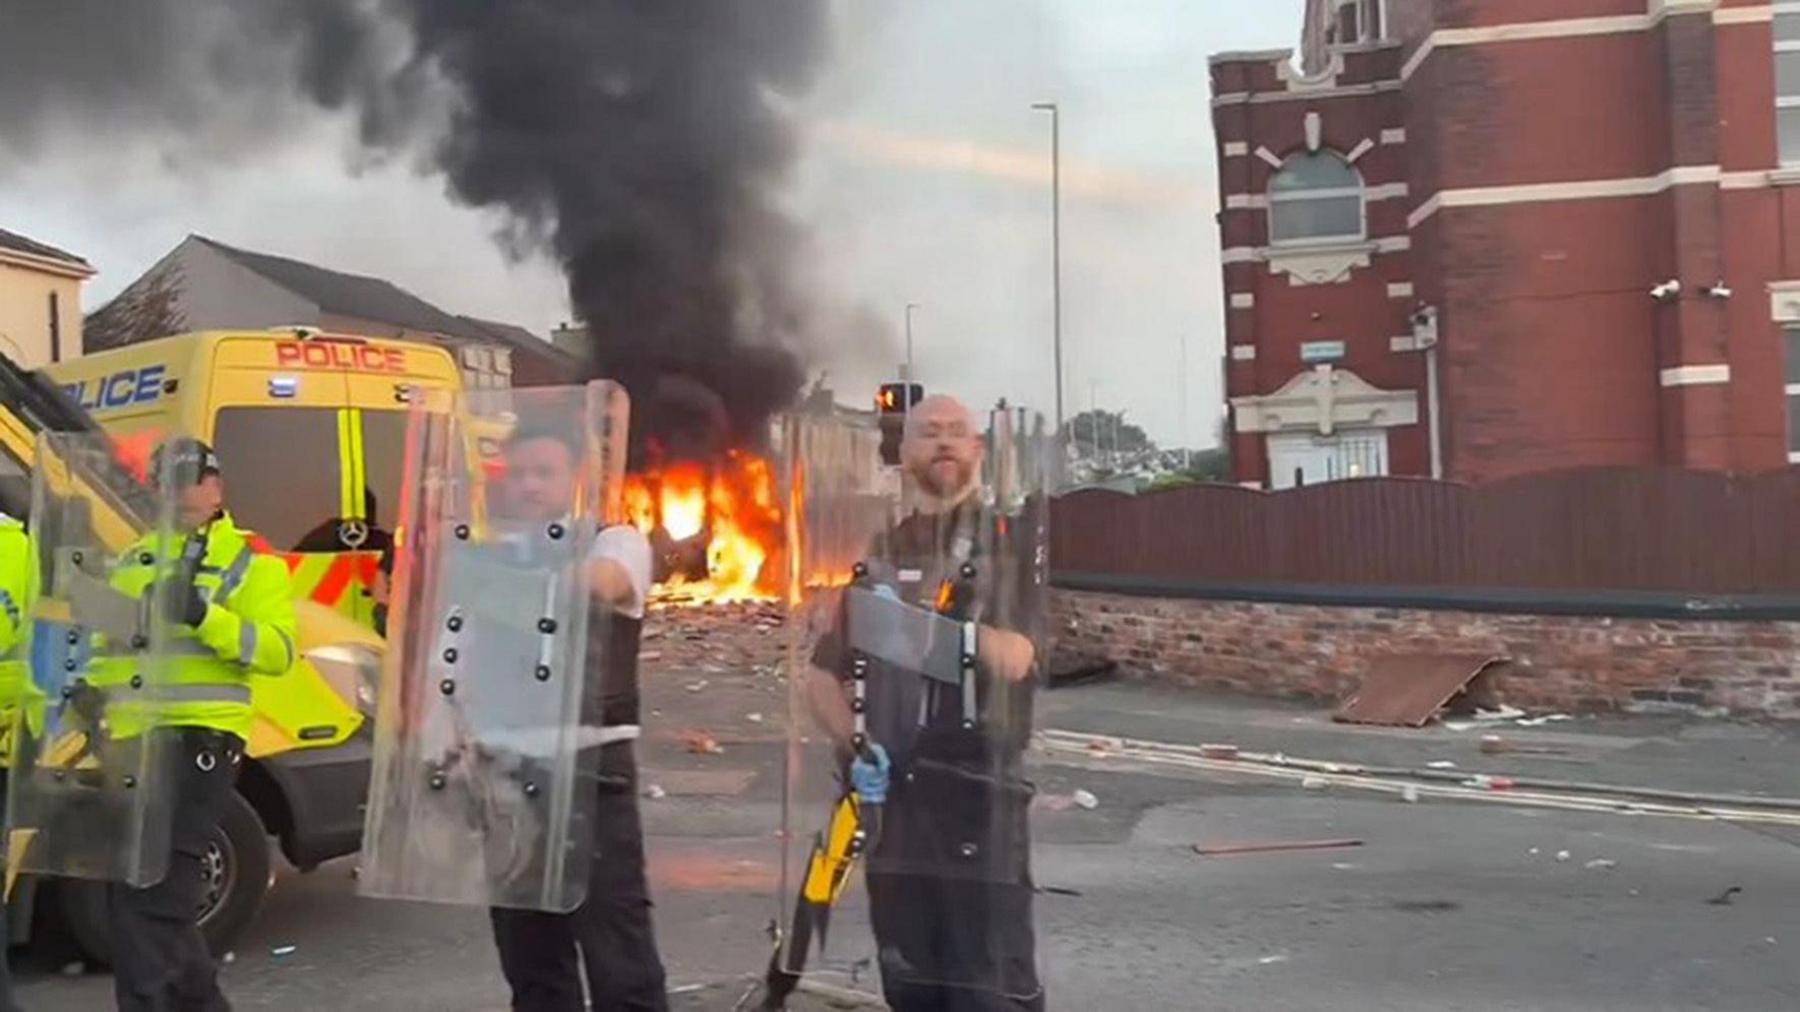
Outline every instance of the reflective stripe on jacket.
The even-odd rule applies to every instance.
[[[26,682],[26,664],[23,658],[23,646],[33,555],[29,539],[23,526],[12,518],[0,517],[0,765],[10,766],[15,719]]]
[[[296,624],[286,566],[278,559],[254,552],[248,536],[225,514],[200,532],[161,547],[175,567],[192,537],[206,538],[193,584],[207,604],[206,616],[197,628],[174,623],[164,647],[166,653],[147,713],[134,706],[108,715],[115,737],[131,737],[148,725],[210,728],[248,738],[253,724],[249,675],[283,675],[296,663]],[[147,593],[160,568],[166,571],[172,564],[157,565],[159,539],[153,536],[134,545],[120,557],[112,575],[112,585],[130,597]],[[127,675],[115,668],[106,673],[96,671],[91,681],[114,698],[123,698]]]

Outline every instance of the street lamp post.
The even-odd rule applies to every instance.
[[[1179,422],[1183,451],[1183,473],[1191,471],[1191,434],[1189,430],[1188,401],[1188,344],[1185,329],[1180,334],[1180,373],[1178,385],[1179,409]]]
[[[909,302],[905,306],[905,359],[902,379],[907,382],[911,382],[914,377],[913,332],[913,313],[919,308],[918,304]]]
[[[1052,150],[1052,220],[1053,254],[1053,360],[1055,375],[1055,410],[1059,445],[1065,438],[1063,432],[1064,420],[1062,345],[1062,319],[1060,233],[1060,117],[1058,104],[1054,102],[1033,103],[1031,109],[1050,113]]]

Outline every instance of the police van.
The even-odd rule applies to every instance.
[[[294,580],[301,659],[285,678],[253,680],[255,721],[235,801],[204,861],[208,879],[201,924],[215,951],[223,951],[254,915],[270,882],[273,837],[288,861],[304,871],[359,848],[371,755],[370,731],[380,639],[373,633],[371,587],[398,508],[409,404],[429,391],[460,389],[460,374],[446,350],[424,344],[287,329],[275,331],[209,331],[154,340],[53,365],[43,371],[129,452],[147,455],[171,434],[192,434],[212,444],[221,459],[230,511],[240,525],[256,534],[255,548],[283,558]],[[34,910],[64,919],[76,941],[94,958],[108,955],[103,889],[90,883],[62,881],[36,905],[28,894],[14,896],[15,918]]]

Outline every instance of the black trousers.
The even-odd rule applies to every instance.
[[[108,888],[117,1005],[121,1012],[228,1012],[230,1006],[219,987],[216,964],[195,921],[203,894],[203,853],[231,798],[244,743],[232,734],[196,728],[173,728],[150,732],[172,738],[163,748],[166,766],[162,771],[173,797],[170,867],[165,878],[155,885],[141,890],[116,882]]]
[[[896,781],[883,808],[881,834],[866,875],[872,925],[878,946],[884,996],[893,1012],[1042,1012],[1046,1005],[1036,966],[1032,884],[1029,865],[1028,786],[1011,778],[971,777],[944,763],[916,762]],[[963,844],[975,844],[975,858],[962,857]]]
[[[638,807],[636,766],[630,741],[604,746],[600,759],[594,847],[586,902],[568,914],[497,908],[490,913],[501,966],[512,992],[512,1008],[518,1012],[584,1012],[582,969],[595,1012],[663,1012],[668,1008],[665,975],[654,938],[645,868],[643,831]]]
[[[10,946],[5,904],[0,903],[0,1012],[20,1012],[13,994],[13,988],[7,956]],[[0,812],[4,812],[6,803],[6,770],[0,768]]]

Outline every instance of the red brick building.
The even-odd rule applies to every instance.
[[[1225,53],[1212,58],[1213,114],[1219,148],[1232,447],[1239,480],[1277,488],[1357,475],[1403,474],[1486,480],[1543,469],[1609,464],[1761,470],[1800,460],[1800,0],[1311,0],[1302,52]]]

